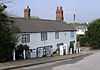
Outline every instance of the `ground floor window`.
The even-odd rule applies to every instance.
[[[45,55],[47,56],[51,56],[52,52],[52,45],[48,46],[46,46],[44,47],[45,51]]]
[[[43,57],[44,53],[43,50],[44,52],[44,47],[38,47],[37,50],[37,57]]]
[[[37,57],[37,54],[36,49],[30,49],[30,57],[33,58]]]
[[[54,46],[50,45],[49,46],[45,46],[36,48],[37,49],[32,49],[30,50],[31,56],[31,58],[36,57],[40,57],[51,56],[52,54],[52,47]]]

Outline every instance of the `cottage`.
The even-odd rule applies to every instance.
[[[13,18],[14,21],[14,25],[18,27],[20,29],[20,33],[18,33],[19,40],[17,46],[24,45],[22,46],[27,47],[29,48],[28,53],[24,51],[24,58],[28,57],[32,58],[37,57],[47,56],[51,56],[53,53],[58,51],[59,54],[59,51],[60,45],[66,45],[64,44],[68,45],[65,47],[66,51],[67,51],[68,51],[71,43],[73,43],[73,45],[76,44],[76,31],[73,26],[73,25],[66,24],[65,22],[54,20],[47,20],[39,19],[35,19],[29,18],[31,19],[23,18]],[[64,53],[66,54],[68,52]],[[67,46],[67,50],[66,48]],[[75,49],[75,46],[74,47]]]
[[[24,59],[29,58],[41,57],[46,56],[52,56],[54,54],[64,55],[69,53],[70,51],[70,48],[74,48],[71,51],[73,51],[73,53],[74,53],[76,42],[76,30],[73,25],[74,24],[67,24],[62,20],[64,20],[63,11],[62,7],[57,7],[56,14],[56,20],[49,20],[39,19],[35,19],[31,18],[30,13],[31,10],[28,5],[26,9],[24,9],[24,17],[21,18],[21,17],[10,18],[14,21],[14,25],[18,27],[20,30],[19,34],[18,32],[17,34],[18,38],[18,42],[16,46],[17,50],[17,51],[16,53],[14,49],[13,56],[13,60],[15,60],[15,58],[16,54],[24,57]],[[24,53],[19,53],[21,51]]]

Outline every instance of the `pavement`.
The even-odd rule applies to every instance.
[[[14,69],[22,67],[26,67],[36,65],[48,63],[53,62],[64,60],[77,58],[83,56],[87,56],[94,53],[96,51],[84,51],[79,54],[75,54],[60,56],[55,56],[49,57],[37,58],[24,60],[10,61],[11,62],[0,63],[0,70],[7,70]]]

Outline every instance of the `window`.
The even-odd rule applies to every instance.
[[[55,39],[59,39],[59,32],[55,32]]]
[[[41,32],[41,41],[43,41],[47,40],[47,32]]]
[[[70,37],[73,38],[74,36],[74,32],[70,32]]]
[[[22,43],[29,43],[30,41],[30,34],[22,34]]]
[[[45,51],[44,52],[46,56],[50,56],[52,51],[52,45],[47,45],[49,46],[44,46]]]

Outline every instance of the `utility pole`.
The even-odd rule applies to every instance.
[[[75,23],[76,18],[76,14],[74,12],[73,16],[73,20]]]
[[[76,9],[74,8],[73,20],[75,23],[76,19]]]

